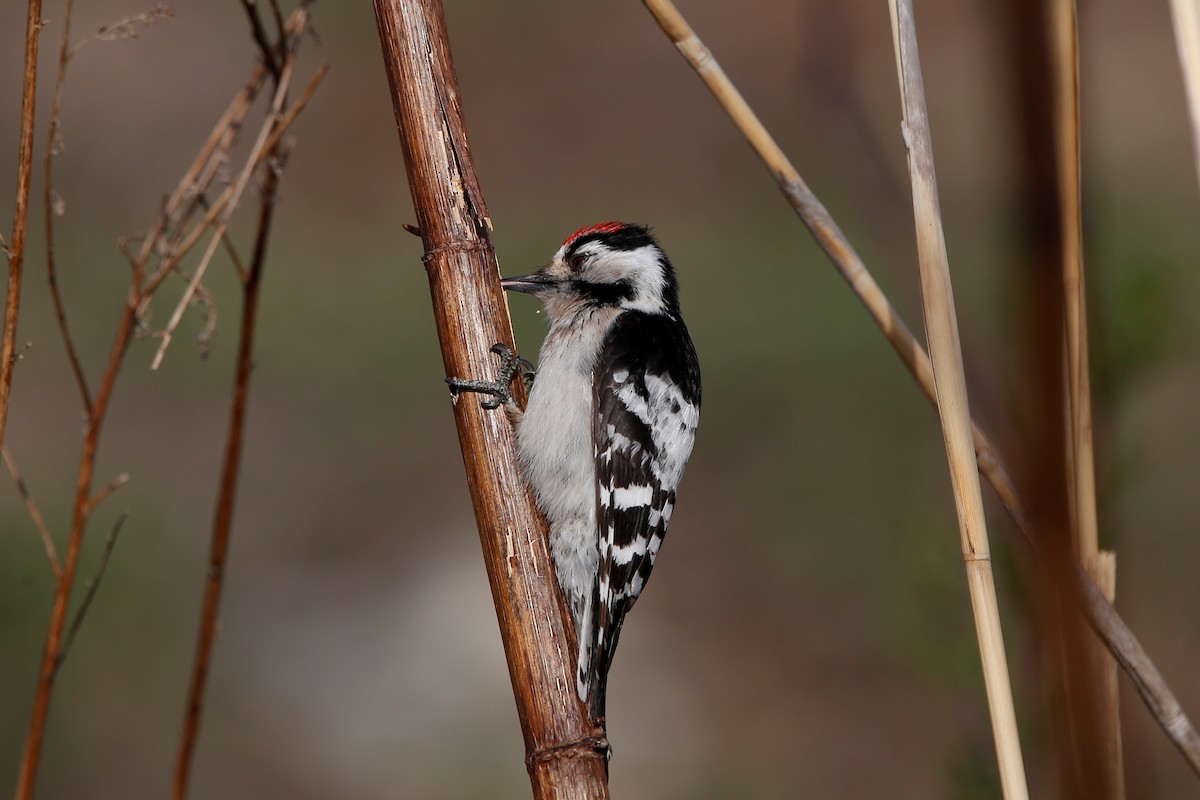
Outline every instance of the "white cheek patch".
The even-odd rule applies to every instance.
[[[666,280],[659,250],[655,247],[646,246],[634,250],[615,253],[610,257],[614,260],[619,260],[623,268],[622,279],[630,282],[634,288],[634,296],[621,304],[625,308],[652,313],[664,312],[663,293],[666,287]]]
[[[660,258],[662,253],[654,246],[646,246],[632,250],[613,250],[595,241],[576,251],[590,257],[584,278],[592,283],[616,283],[624,281],[633,286],[635,296],[620,303],[623,308],[657,314],[665,310],[662,296],[666,286],[666,280]]]

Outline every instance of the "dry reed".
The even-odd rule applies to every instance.
[[[937,392],[938,407],[950,470],[965,562],[1004,797],[1013,800],[1026,800],[1028,792],[1005,653],[978,472],[971,441],[971,420],[952,289],[937,190],[935,167],[911,0],[892,0],[890,6],[903,109],[903,138],[908,152],[925,323]]]
[[[856,294],[931,403],[936,401],[929,358],[892,306],[819,198],[810,190],[709,51],[670,0],[642,0],[649,11],[683,57],[710,89],[719,104],[758,154],[803,223]],[[1148,710],[1196,774],[1200,776],[1200,737],[1184,712],[1176,696],[1140,642],[1082,566],[1073,575],[1078,601],[1092,626],[1132,682]],[[1026,542],[1038,551],[1039,545],[1026,509],[997,451],[976,423],[974,438],[979,471],[988,481]]]
[[[1054,87],[1058,203],[1062,249],[1063,297],[1066,350],[1066,399],[1067,439],[1065,443],[1071,540],[1078,560],[1112,603],[1115,591],[1115,554],[1099,552],[1099,542],[1088,338],[1088,321],[1082,239],[1078,27],[1076,0],[1053,0],[1049,4],[1049,40]],[[1123,800],[1124,777],[1115,661],[1098,640],[1083,640],[1082,668],[1091,671],[1090,679],[1070,694],[1098,706],[1091,714],[1069,713],[1076,769],[1081,774],[1092,769],[1089,755],[1097,755],[1105,775],[1098,783],[1107,800]],[[1078,679],[1064,660],[1064,682]],[[1094,723],[1096,730],[1080,730]]]

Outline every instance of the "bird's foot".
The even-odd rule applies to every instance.
[[[490,352],[497,354],[502,359],[496,381],[445,378],[452,394],[456,396],[464,391],[489,395],[492,399],[484,400],[481,404],[482,408],[490,410],[498,408],[502,405],[511,405],[513,402],[510,385],[522,366],[530,363],[518,357],[505,343],[497,343],[490,348]]]

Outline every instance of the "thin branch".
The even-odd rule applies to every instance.
[[[159,367],[175,331],[220,242],[254,170],[266,151],[265,146],[272,130],[274,120],[278,119],[294,68],[294,58],[289,57],[285,63],[269,114],[268,122],[264,126],[240,176],[228,193],[228,200],[216,221],[215,230],[196,270],[161,335],[161,342],[151,364],[151,370]]]
[[[574,689],[576,643],[561,595],[555,585],[546,532],[518,468],[513,428],[504,414],[482,410],[477,402],[452,404],[481,543],[526,748],[526,763],[536,799],[599,800],[608,797],[606,761],[599,750],[604,729],[590,720]],[[454,71],[441,3],[436,0],[373,0],[401,145],[424,247],[436,323],[446,375],[479,376],[494,368],[489,350],[496,341],[512,346],[513,336],[490,235],[491,224],[468,144],[459,88]],[[526,400],[520,381],[514,388],[518,404]]]
[[[151,277],[145,290],[148,299],[157,289],[167,274],[176,269],[179,263],[225,210],[234,193],[234,186],[229,186],[217,199],[207,206],[207,211],[203,219],[191,229],[182,242],[172,247],[160,266]],[[269,153],[273,152],[296,119],[303,110],[328,72],[330,66],[326,64],[319,67],[302,94],[277,121],[254,163],[256,168]],[[224,131],[235,131],[241,120],[240,116],[235,123],[230,122]],[[255,85],[262,76],[261,67],[249,85]],[[232,143],[231,138],[228,143],[222,139],[220,153]],[[146,308],[144,303],[139,309],[139,315],[144,315]],[[270,127],[270,120],[263,127]],[[244,98],[239,96],[235,103]],[[240,115],[246,114],[244,108]]]
[[[194,753],[198,739],[212,652],[218,628],[218,618],[240,471],[249,385],[253,364],[254,341],[260,284],[275,206],[278,173],[269,163],[262,191],[253,259],[243,282],[242,321],[226,445],[214,520],[199,631],[185,713],[184,728],[177,757],[172,796],[175,800],[183,800],[187,795]]]
[[[252,260],[248,269],[239,269],[243,290],[242,317],[225,452],[214,519],[204,597],[197,643],[185,712],[184,729],[177,757],[172,796],[176,800],[183,800],[187,795],[195,748],[198,740],[212,653],[218,628],[218,619],[241,465],[248,394],[254,358],[254,345],[261,281],[275,208],[279,179],[287,153],[278,135],[272,134],[260,151],[265,174],[260,193],[259,214]],[[309,100],[326,71],[322,67],[296,103],[288,106],[286,95],[286,81],[294,62],[301,34],[308,20],[304,7],[295,11],[284,31],[295,31],[293,38],[282,35],[277,49],[286,57],[272,109],[271,120],[278,120],[277,126],[290,123]],[[255,38],[265,37],[259,25],[255,31]],[[278,113],[287,108],[283,118]]]
[[[11,241],[5,247],[9,264],[2,332],[0,336],[0,446],[4,441],[11,388],[22,279],[22,272],[28,217],[28,204],[31,185],[38,49],[41,25],[41,0],[28,0],[18,163],[17,192]]]
[[[56,580],[60,578],[62,570],[52,535],[21,474],[7,446],[2,446],[0,451],[7,468],[14,481],[16,489],[37,529],[45,547],[52,571]]]
[[[222,243],[227,254],[238,276],[239,280],[243,283],[248,279],[248,271],[237,251],[235,246],[227,231],[222,236]],[[209,211],[209,206],[205,197],[203,194],[197,196],[198,206]]]
[[[118,536],[122,526],[128,517],[128,512],[122,512],[118,518],[106,539],[95,577],[85,582],[85,595],[69,627],[54,667],[55,674],[60,669],[70,653],[71,648],[97,592],[105,573]]]
[[[130,282],[130,295],[120,318],[107,364],[86,417],[82,452],[79,457],[79,469],[71,515],[71,526],[60,578],[56,585],[37,683],[17,784],[16,800],[31,800],[34,795],[55,680],[59,669],[62,638],[66,625],[67,612],[88,522],[88,509],[101,432],[121,367],[136,328],[137,311],[145,268],[145,258],[134,261]],[[144,252],[148,254],[161,234],[163,219],[161,214],[144,243]]]
[[[277,48],[269,42],[259,13],[256,0],[241,0],[241,4],[247,15],[250,23],[253,37],[257,45],[264,63],[277,84],[282,81],[281,68],[277,59]]]
[[[768,168],[791,205],[835,267],[851,287],[931,402],[936,402],[929,358],[878,286],[857,253],[820,200],[810,190],[709,51],[670,0],[642,0],[661,28],[713,93],[716,99]],[[1200,737],[1189,721],[1171,689],[1132,631],[1082,567],[1075,574],[1079,599],[1089,622],[1137,688],[1143,702],[1195,772],[1200,775]],[[973,428],[978,468],[994,490],[1025,541],[1037,551],[1038,545],[1028,514],[997,450],[976,423]]]
[[[147,263],[153,252],[159,234],[163,228],[174,231],[167,237],[170,243],[166,253],[160,253],[161,262],[144,287],[138,287],[143,297],[138,309],[138,318],[143,318],[147,312],[148,303],[162,281],[177,265],[216,217],[225,201],[209,204],[203,223],[192,228],[192,237],[184,246],[178,245],[193,209],[198,207],[200,197],[204,196],[225,160],[260,89],[266,73],[265,67],[259,64],[241,89],[236,93],[226,110],[215,125],[208,138],[166,202],[150,236],[145,239],[136,260],[143,264]]]
[[[130,479],[129,473],[121,473],[92,496],[85,505],[84,514],[89,517],[95,510],[101,504],[118,489],[125,485]]]
[[[104,24],[75,44],[68,53],[68,58],[74,58],[82,48],[94,41],[134,40],[139,38],[139,27],[148,28],[157,21],[174,17],[174,10],[166,3],[156,3],[152,8],[144,12],[135,13],[111,23]]]
[[[57,215],[53,178],[53,165],[55,156],[61,149],[60,113],[67,66],[72,54],[70,47],[70,23],[73,11],[73,0],[67,0],[56,80],[44,161],[44,222],[46,241],[46,265],[52,303],[59,330],[86,414],[90,414],[92,407],[92,397],[72,336],[58,282],[55,244],[54,219]]]
[[[279,5],[278,0],[269,0],[269,4],[276,29],[277,36],[281,42],[287,39],[287,30],[283,20],[283,16]]]
[[[215,251],[253,171],[279,141],[287,129],[303,109],[328,70],[326,65],[320,67],[303,94],[285,113],[281,113],[281,106],[294,66],[294,56],[289,56],[284,65],[281,81],[272,104],[270,118],[264,126],[238,181],[215,202],[205,220],[211,220],[217,213],[216,230],[202,259],[161,336],[162,340],[151,365],[153,370],[159,366],[191,296],[195,291]]]

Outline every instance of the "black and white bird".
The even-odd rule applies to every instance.
[[[677,281],[671,264],[645,226],[610,221],[581,229],[566,239],[549,264],[532,275],[503,279],[503,288],[533,295],[543,303],[550,324],[524,414],[513,408],[507,387],[516,370],[516,357],[501,345],[494,349],[506,359],[499,382],[448,380],[453,390],[486,392],[498,398],[488,408],[507,402],[516,423],[521,469],[550,525],[550,541],[558,582],[568,602],[579,641],[577,691],[596,721],[604,720],[607,677],[624,618],[641,593],[657,558],[676,501],[676,492],[693,447],[699,417],[701,386],[698,358],[680,312]]]

